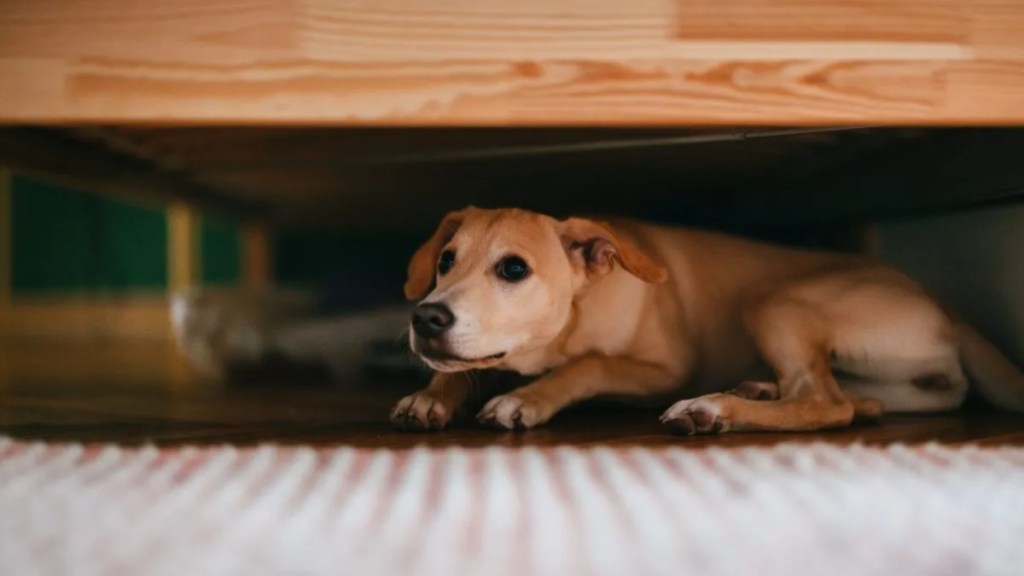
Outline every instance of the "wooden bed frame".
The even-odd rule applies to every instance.
[[[0,19],[0,123],[203,123],[407,126],[464,125],[816,125],[861,123],[964,124],[1019,124],[1024,118],[1024,4],[1010,0],[646,0],[283,0],[272,2],[217,0],[17,0],[5,3]]]

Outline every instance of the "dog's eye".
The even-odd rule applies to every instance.
[[[440,275],[444,275],[451,270],[455,263],[455,252],[451,250],[445,250],[441,255],[438,262],[437,268]]]
[[[526,278],[530,273],[529,267],[523,259],[517,256],[508,256],[500,261],[496,267],[496,271],[499,276],[504,279],[511,282],[517,282]]]

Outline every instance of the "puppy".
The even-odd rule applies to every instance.
[[[969,375],[984,397],[1002,407],[1024,412],[1024,375],[979,334],[943,310],[914,281],[897,270],[859,256],[789,249],[702,231],[669,228],[625,220],[608,223],[579,218],[561,220],[517,209],[487,210],[471,207],[449,214],[409,263],[405,295],[419,302],[410,321],[410,346],[436,373],[427,388],[398,402],[390,418],[400,429],[443,429],[470,392],[470,370],[501,369],[538,377],[532,383],[489,401],[477,416],[481,423],[504,429],[537,427],[569,405],[597,396],[680,397],[661,417],[665,425],[685,435],[742,431],[799,431],[848,426],[855,416],[874,418],[886,411],[915,412],[953,410],[965,399]]]

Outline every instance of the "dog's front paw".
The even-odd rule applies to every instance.
[[[449,422],[454,411],[454,407],[446,405],[446,403],[423,392],[419,392],[402,398],[392,410],[390,417],[391,422],[396,428],[406,431],[417,431],[440,430],[446,427]]]
[[[724,412],[723,394],[711,394],[696,398],[679,401],[670,407],[661,417],[661,422],[672,431],[679,434],[691,436],[697,434],[712,434],[729,431],[729,421]]]
[[[554,411],[549,409],[544,403],[521,394],[511,393],[511,394],[496,396],[487,403],[477,416],[478,421],[484,425],[508,430],[532,428],[543,424],[549,420]]]

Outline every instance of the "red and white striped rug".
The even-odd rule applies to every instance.
[[[267,447],[248,449],[226,447],[169,449],[27,443],[0,438],[0,575],[361,575],[443,576],[466,575],[752,575],[1024,575],[1024,449],[945,448],[940,446],[873,448],[810,444],[746,449],[521,449],[380,451],[350,448],[324,449]]]

